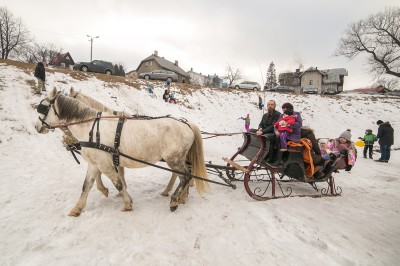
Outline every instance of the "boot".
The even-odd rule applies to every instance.
[[[282,165],[283,164],[282,157],[282,151],[279,150],[277,153],[276,161],[272,163],[271,164],[271,165],[276,166]]]

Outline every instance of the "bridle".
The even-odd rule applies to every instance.
[[[40,114],[44,115],[44,117],[42,119],[40,116],[38,117],[41,122],[43,127],[49,129],[54,129],[56,128],[49,125],[49,124],[45,122],[45,120],[50,110],[50,108],[53,108],[54,112],[57,117],[59,117],[59,115],[54,106],[56,100],[60,92],[58,92],[56,96],[55,96],[53,100],[50,100],[50,104],[48,105],[43,104],[43,102],[47,100],[46,98],[42,100],[39,104],[37,108],[37,112]]]

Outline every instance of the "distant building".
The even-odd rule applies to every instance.
[[[136,70],[137,74],[138,75],[145,72],[148,72],[156,70],[167,70],[175,72],[178,76],[178,82],[186,83],[188,82],[190,78],[189,74],[179,67],[178,62],[176,59],[174,64],[162,57],[158,57],[158,51],[154,51],[154,53],[150,56],[141,61],[141,62]]]
[[[133,79],[137,79],[138,75],[138,74],[136,70],[131,70],[133,71],[129,71],[126,75],[126,77]]]
[[[316,67],[311,67],[306,70],[302,73],[298,68],[295,72],[283,73],[279,74],[279,81],[280,85],[284,85],[293,87],[297,92],[301,92],[303,88],[314,88],[318,89],[318,94],[332,93],[330,94],[343,92],[344,76],[348,75],[347,70],[343,68],[333,69],[320,70]]]
[[[68,68],[72,68],[75,63],[71,56],[69,52],[63,54],[59,54],[55,57],[50,60],[49,64],[50,66],[54,66]]]
[[[195,84],[197,84],[203,86],[208,86],[212,84],[212,78],[209,76],[202,75],[202,73],[197,73],[193,71],[193,68],[191,68],[191,70],[187,72],[190,77],[190,83]]]
[[[220,79],[218,75],[215,74],[211,76],[210,75],[206,76],[211,79],[211,84],[209,85],[216,87],[220,87],[220,85],[223,80],[221,78]]]
[[[381,94],[390,92],[391,91],[383,86],[377,86],[379,87],[363,88],[354,89],[355,92],[366,93],[371,94],[375,94],[379,93]]]

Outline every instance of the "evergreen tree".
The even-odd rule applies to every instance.
[[[277,82],[276,72],[275,65],[273,62],[271,62],[267,71],[266,76],[266,85],[267,89],[270,89],[276,87],[278,85]]]

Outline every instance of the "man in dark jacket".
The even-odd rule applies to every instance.
[[[257,132],[255,129],[251,129],[250,132],[255,132],[258,136],[266,134],[273,133],[274,131],[274,125],[278,120],[281,114],[281,113],[275,110],[276,106],[276,102],[273,100],[269,100],[267,103],[267,112],[264,114],[260,123]],[[268,138],[271,144],[270,147],[270,151],[266,159],[267,161],[272,162],[277,159],[276,158],[276,157],[278,149],[278,141],[276,141],[276,137],[275,134],[271,134]]]
[[[45,68],[43,62],[38,62],[38,63],[35,69],[34,75],[38,80],[38,85],[36,89],[35,94],[41,94],[41,91],[46,91],[45,86]]]
[[[276,104],[274,100],[269,100],[267,104],[267,111],[263,116],[261,121],[258,127],[258,129],[256,133],[258,135],[262,135],[268,133],[273,133],[274,131],[274,125],[278,120],[281,114],[281,113],[275,110],[276,106]]]
[[[394,143],[394,130],[391,126],[389,122],[383,122],[382,120],[378,120],[376,125],[379,125],[378,132],[377,136],[376,136],[379,141],[381,156],[379,160],[374,160],[377,162],[384,162],[388,163],[388,162],[390,158],[390,151],[391,147]]]

